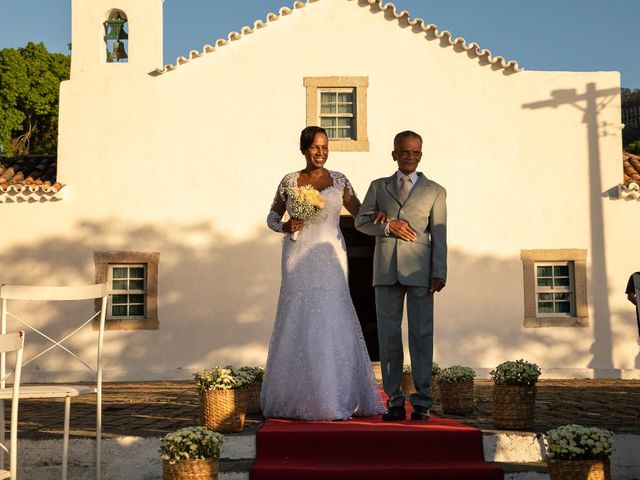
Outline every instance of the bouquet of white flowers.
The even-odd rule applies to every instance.
[[[194,426],[181,429],[175,432],[171,433],[162,438],[160,451],[163,459],[172,462],[184,460],[219,458],[220,454],[220,448],[224,440],[223,435],[201,426]]]
[[[286,188],[286,191],[289,197],[293,217],[306,221],[312,221],[320,217],[325,207],[326,203],[320,192],[310,185],[306,185],[299,187]],[[289,237],[293,241],[297,240],[298,230]]]
[[[595,427],[587,427],[575,424],[568,424],[548,431],[545,436],[547,454],[548,458],[556,460],[589,460],[605,458],[611,454],[612,448],[613,432]]]

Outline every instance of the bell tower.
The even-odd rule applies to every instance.
[[[113,73],[125,71],[129,74],[136,73],[148,73],[163,66],[163,0],[72,0],[72,37],[71,80],[87,75],[109,75]]]

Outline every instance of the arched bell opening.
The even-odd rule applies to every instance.
[[[115,9],[110,12],[107,20],[103,23],[105,31],[104,39],[106,46],[106,59],[107,63],[126,63],[128,60],[128,22],[126,14],[121,10]]]

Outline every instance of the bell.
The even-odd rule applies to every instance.
[[[116,41],[128,39],[128,35],[124,29],[124,26],[127,20],[119,19],[110,19],[105,22],[105,29],[108,30],[104,40],[116,40]]]
[[[110,57],[111,61],[115,62],[119,60],[124,60],[128,58],[125,48],[124,43],[118,41],[114,42],[112,52]]]

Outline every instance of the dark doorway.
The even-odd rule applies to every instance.
[[[350,216],[340,216],[340,227],[344,236],[346,245],[349,271],[349,285],[351,297],[360,323],[371,361],[379,361],[379,352],[374,291],[372,284],[373,268],[373,256],[375,245],[375,238],[357,231],[354,226],[354,219]]]

